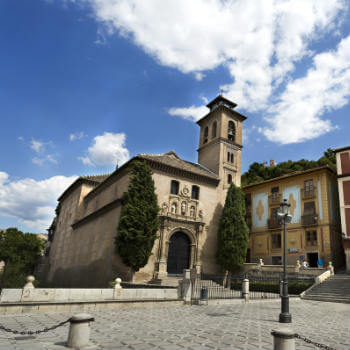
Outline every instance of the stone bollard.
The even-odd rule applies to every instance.
[[[115,284],[114,289],[120,289],[122,288],[121,283],[122,282],[121,278],[116,278],[115,280]]]
[[[33,284],[35,277],[31,275],[29,277],[28,275],[26,279],[27,283],[24,286],[22,291],[21,300],[22,301],[32,301],[35,293],[35,288]]]
[[[67,347],[75,349],[82,349],[90,345],[89,341],[90,333],[90,322],[95,321],[91,314],[81,313],[73,316],[70,321],[70,325],[67,343]]]
[[[192,294],[191,282],[190,269],[185,269],[184,272],[184,277],[182,283],[182,294],[184,302],[187,304],[191,302]]]
[[[334,265],[333,267],[331,260],[328,265],[327,269],[330,271],[331,275],[334,275]]]
[[[299,272],[301,267],[300,260],[298,260],[296,261],[295,272]]]
[[[295,334],[291,329],[287,328],[282,328],[271,331],[271,335],[273,336],[273,350],[295,350]]]
[[[121,278],[117,278],[115,279],[114,292],[114,299],[117,299],[121,297],[122,289],[121,282],[122,282]]]
[[[242,283],[242,299],[243,297],[246,302],[250,301],[249,300],[249,279],[247,279],[245,278]]]
[[[35,282],[35,277],[31,275],[29,275],[28,277],[27,275],[26,282],[27,282],[24,286],[23,288],[35,288],[33,284],[34,280]]]

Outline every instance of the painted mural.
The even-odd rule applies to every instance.
[[[300,191],[300,187],[298,186],[292,186],[290,187],[286,187],[283,191],[283,199],[287,199],[291,206],[290,209],[290,213],[292,216],[292,223],[296,223],[300,222],[301,214],[301,210]]]
[[[268,210],[268,193],[261,193],[253,196],[253,227],[263,227],[267,226]]]

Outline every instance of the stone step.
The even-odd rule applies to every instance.
[[[350,303],[350,275],[335,275],[332,276],[321,284],[317,285],[304,295],[303,299],[312,300],[322,301],[337,302]]]

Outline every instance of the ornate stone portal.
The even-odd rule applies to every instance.
[[[190,249],[189,268],[195,268],[199,274],[201,270],[201,263],[199,251],[199,245],[200,237],[204,227],[204,223],[199,221],[190,221],[172,217],[171,215],[166,215],[161,217],[161,222],[159,248],[157,256],[157,261],[155,271],[155,279],[166,279],[168,275],[167,268],[169,245],[171,236],[177,232],[182,232],[186,234],[190,241]]]

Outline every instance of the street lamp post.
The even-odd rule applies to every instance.
[[[292,217],[289,213],[289,209],[290,205],[287,201],[285,198],[280,205],[280,209],[277,213],[277,218],[283,222],[283,278],[282,285],[281,308],[281,312],[279,315],[279,323],[291,323],[292,320],[291,315],[289,312],[289,302],[288,287],[288,283],[286,267],[287,246],[286,233],[286,224],[291,222]]]

